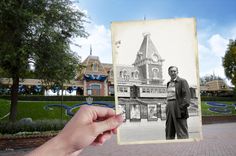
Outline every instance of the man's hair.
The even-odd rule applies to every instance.
[[[171,70],[169,69],[176,68],[178,72],[178,67],[174,66],[170,66],[168,69],[169,72]]]

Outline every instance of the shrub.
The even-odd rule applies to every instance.
[[[26,123],[22,122],[19,121],[14,123],[6,121],[1,121],[0,124],[0,133],[3,134],[15,134],[21,132],[30,132],[41,131],[39,132],[46,131],[57,131],[62,129],[65,125],[67,121],[63,120],[38,120],[30,123]]]
[[[18,100],[25,101],[61,101],[62,97],[60,96],[51,96],[35,95],[31,95],[23,96],[25,95],[20,95],[18,98]],[[89,96],[63,96],[63,101],[86,101],[86,98]],[[114,101],[114,96],[92,96],[94,102],[95,101]],[[10,100],[11,97],[6,95],[7,96],[0,96],[0,99],[5,99]]]
[[[201,96],[201,101],[236,101],[236,97],[224,97],[210,96]]]

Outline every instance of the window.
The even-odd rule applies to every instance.
[[[123,71],[120,71],[120,77],[123,77]]]
[[[114,95],[114,86],[109,86],[109,95]]]
[[[127,72],[124,68],[121,72],[120,70],[120,77],[123,78],[127,77]]]
[[[153,54],[153,60],[154,62],[158,62],[158,58],[157,54]]]
[[[139,51],[138,54],[138,60],[142,60],[143,56],[143,53]]]
[[[139,75],[139,71],[136,70],[134,76],[135,79],[138,79]]]
[[[109,74],[110,74],[110,77],[114,76],[113,75],[113,70],[111,70]]]
[[[158,79],[158,71],[160,71],[156,68],[154,68],[152,69],[153,73],[153,79]]]
[[[126,78],[127,72],[125,69],[123,72],[123,79],[125,76]]]
[[[131,73],[131,78],[134,78],[134,72]]]
[[[100,88],[101,88],[100,84],[91,84],[90,89],[91,87],[92,95],[100,95]]]
[[[127,93],[128,91],[128,87],[119,87],[118,90],[119,92],[123,93],[123,92]]]
[[[98,71],[98,67],[97,63],[93,63],[93,71]]]

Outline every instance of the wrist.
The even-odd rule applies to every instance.
[[[65,155],[70,155],[75,152],[77,152],[78,155],[82,150],[83,149],[79,150],[75,147],[75,145],[69,143],[71,142],[68,137],[65,136],[60,133],[54,138],[53,138],[54,139],[53,141],[54,143],[52,144],[57,144],[54,146],[57,146],[55,150],[56,150],[60,151],[57,153],[60,153],[56,156]]]
[[[64,138],[59,132],[59,134],[42,145],[26,155],[28,156],[32,156],[40,154],[40,155],[49,156],[65,156],[70,155],[75,152],[77,153],[77,155],[83,150],[77,150],[70,145],[68,141],[68,138]]]

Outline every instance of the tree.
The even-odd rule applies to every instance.
[[[10,115],[9,117],[10,121],[15,121],[17,112],[17,102],[18,96],[19,78],[24,78],[29,70],[29,63],[34,64],[35,69],[35,73],[38,78],[43,79],[45,83],[49,83],[53,82],[61,84],[65,81],[72,79],[75,74],[76,66],[80,61],[78,56],[70,50],[69,46],[72,37],[87,37],[88,35],[84,28],[84,24],[86,21],[86,17],[83,12],[75,8],[70,0],[1,0],[0,5],[0,68],[11,78],[13,83],[11,87],[11,102]]]
[[[210,74],[212,75],[207,75],[203,77],[200,78],[200,85],[204,85],[208,82],[216,80],[222,80],[224,79],[219,76],[214,75],[216,74]]]
[[[226,77],[230,80],[233,85],[236,86],[236,40],[230,40],[228,46],[227,50],[224,57],[223,58],[223,65]]]

